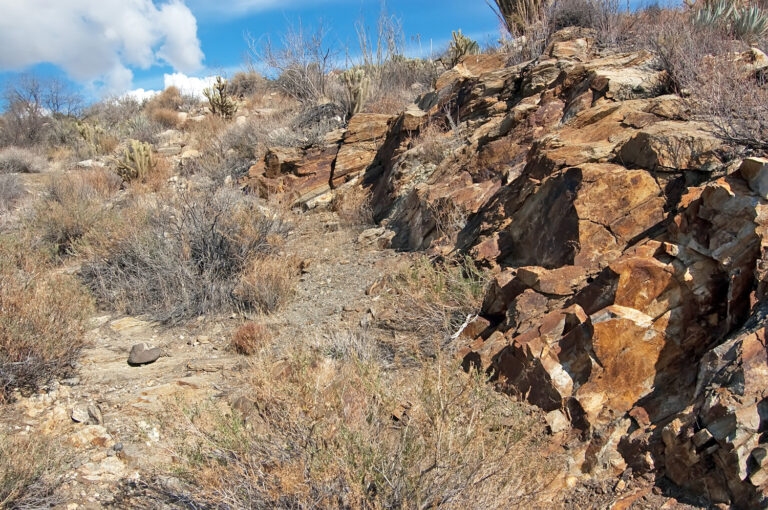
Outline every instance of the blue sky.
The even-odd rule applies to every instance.
[[[243,68],[243,56],[247,49],[244,35],[247,31],[257,38],[269,37],[276,42],[289,24],[300,21],[306,27],[315,25],[319,19],[329,31],[329,42],[356,49],[355,22],[363,16],[368,24],[374,25],[382,6],[380,0],[25,0],[0,0],[0,11],[5,13],[5,23],[0,17],[0,86],[22,71],[65,77],[92,98],[108,93],[117,94],[132,89],[158,90],[164,88],[164,75],[176,72],[189,76],[202,77],[223,73],[230,75]],[[498,21],[483,0],[387,0],[386,9],[401,19],[412,53],[428,54],[430,45],[436,50],[446,45],[452,30],[460,29],[483,44],[499,37]],[[36,46],[27,48],[29,40],[38,41]],[[418,34],[422,50],[415,41]],[[199,40],[199,53],[194,47]]]

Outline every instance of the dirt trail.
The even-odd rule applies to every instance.
[[[156,466],[168,465],[172,458],[171,446],[165,443],[162,414],[170,402],[192,403],[205,401],[222,402],[236,390],[239,373],[248,367],[248,358],[237,355],[228,349],[230,331],[244,320],[240,317],[202,317],[182,327],[167,327],[135,318],[104,315],[93,319],[93,328],[88,334],[89,345],[82,354],[75,378],[53,384],[45,392],[18,400],[12,413],[2,419],[8,432],[34,434],[42,430],[61,436],[70,465],[66,480],[59,488],[63,508],[101,508],[113,502],[117,482],[123,478],[144,478]],[[357,242],[362,228],[342,225],[332,213],[312,213],[296,217],[283,249],[284,255],[305,262],[293,299],[279,313],[259,319],[275,332],[277,342],[288,342],[344,327],[359,325],[374,304],[375,298],[366,297],[366,289],[393,268],[405,255]],[[126,362],[132,345],[142,342],[163,348],[165,355],[147,366],[131,367]],[[77,424],[72,416],[86,420]]]

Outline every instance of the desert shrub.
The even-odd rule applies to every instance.
[[[166,129],[164,126],[151,119],[144,113],[131,117],[127,120],[122,128],[122,132],[124,132],[126,137],[146,143],[153,144],[157,142],[157,138],[160,133]]]
[[[12,388],[32,388],[68,373],[84,342],[83,327],[92,310],[92,300],[73,277],[62,274],[49,274],[48,260],[19,239],[5,235],[0,241],[0,343],[0,401]]]
[[[247,322],[237,328],[232,337],[230,345],[233,350],[240,354],[247,355],[253,355],[261,348],[269,344],[272,338],[269,329],[262,324],[251,322]]]
[[[267,80],[255,71],[238,72],[228,81],[227,92],[237,98],[247,98],[265,92],[269,85]]]
[[[59,485],[62,472],[63,458],[61,450],[57,448],[54,441],[39,435],[14,435],[0,436],[0,508],[16,509],[37,508],[47,508],[62,503],[53,494],[55,487]]]
[[[144,213],[144,221],[135,220],[133,228],[105,248],[103,252],[82,267],[81,276],[101,303],[121,312],[134,315],[146,315],[160,321],[175,323],[207,313],[252,307],[252,302],[238,299],[234,291],[252,261],[270,252],[268,235],[282,232],[282,223],[263,214],[254,200],[233,189],[207,190],[182,194],[174,203],[151,206]]]
[[[144,110],[150,113],[156,110],[162,109],[176,111],[181,107],[184,101],[180,91],[176,86],[170,86],[147,101],[144,106]]]
[[[0,150],[0,174],[17,173],[39,173],[44,171],[47,165],[44,158],[32,150],[19,147],[8,147]]]
[[[389,346],[396,356],[404,360],[436,356],[441,350],[453,350],[452,337],[469,318],[478,313],[485,290],[485,277],[469,259],[455,263],[434,263],[423,256],[386,279],[386,298],[392,312],[379,319],[382,326],[400,331],[418,333],[418,344],[392,342]]]
[[[149,117],[155,122],[169,129],[175,129],[179,127],[180,119],[177,111],[166,108],[158,108],[153,110],[149,113]]]
[[[12,208],[14,204],[26,194],[26,189],[17,175],[4,174],[0,174],[0,212],[6,211]]]
[[[36,203],[31,216],[27,221],[28,228],[35,233],[38,246],[50,248],[53,252],[61,256],[75,254],[77,242],[91,231],[98,228],[105,222],[109,221],[114,213],[103,202],[115,189],[115,180],[98,170],[93,172],[71,173],[53,179],[49,186],[45,197]]]
[[[256,355],[244,402],[254,402],[255,409],[229,414],[199,406],[183,409],[190,427],[179,425],[186,420],[169,419],[180,441],[175,455],[180,461],[178,469],[187,484],[184,497],[200,506],[210,504],[236,508],[460,508],[464,507],[503,508],[523,506],[541,486],[547,484],[557,460],[544,454],[532,459],[530,451],[540,451],[545,436],[536,415],[526,414],[524,406],[497,392],[481,378],[463,374],[455,364],[442,359],[407,373],[388,374],[374,362],[329,351],[330,361],[315,353],[291,354],[276,377],[273,358]]]

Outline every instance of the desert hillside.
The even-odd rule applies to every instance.
[[[319,51],[302,53],[310,62],[302,67],[292,52],[267,47],[262,58],[280,73],[272,79],[252,71],[217,80],[200,99],[172,88],[141,102],[123,96],[66,112],[66,96],[52,106],[51,86],[30,79],[14,84],[0,130],[0,508],[158,508],[189,509],[290,508],[573,508],[618,509],[768,508],[768,55],[768,13],[760,2],[699,2],[679,8],[620,9],[605,1],[573,0],[565,2],[494,2],[505,32],[498,44],[483,48],[458,30],[440,58],[408,58],[398,44],[397,24],[379,23],[379,39],[363,40],[360,64],[330,66]]]

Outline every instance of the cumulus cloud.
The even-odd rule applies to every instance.
[[[183,73],[164,74],[164,89],[173,86],[179,89],[182,94],[194,96],[200,99],[204,98],[203,90],[212,86],[216,79],[215,75],[201,78],[188,76]],[[155,90],[147,90],[140,88],[129,91],[123,95],[134,99],[140,102],[149,99],[160,92]]]
[[[0,70],[18,70],[42,62],[52,63],[60,67],[77,81],[99,83],[110,92],[120,92],[129,89],[133,76],[131,67],[146,69],[155,64],[166,64],[181,72],[194,72],[202,67],[203,54],[197,35],[197,22],[189,8],[180,0],[156,4],[149,0],[0,0]]]
[[[164,87],[167,88],[173,86],[179,89],[182,94],[192,95],[202,99],[203,96],[203,90],[212,86],[216,78],[215,76],[210,76],[202,78],[186,76],[184,73],[176,73],[172,74],[164,74]]]

